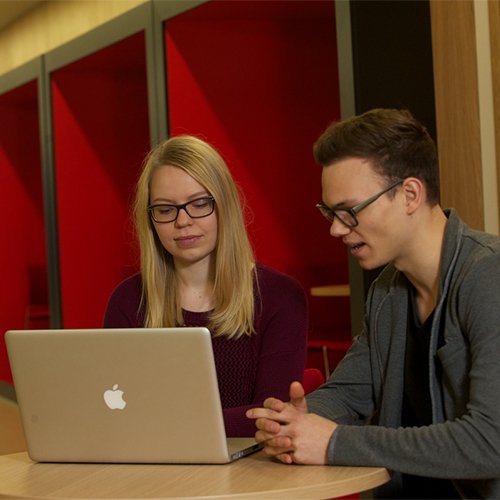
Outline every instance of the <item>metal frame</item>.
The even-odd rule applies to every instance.
[[[44,159],[44,189],[46,202],[45,207],[47,223],[48,243],[49,292],[51,328],[62,328],[62,301],[59,244],[59,232],[57,214],[57,181],[55,171],[54,142],[52,109],[51,78],[51,73],[68,65],[137,33],[145,31],[147,76],[148,86],[148,101],[150,128],[150,133],[153,138],[157,134],[156,127],[157,119],[153,116],[156,105],[154,99],[155,93],[151,91],[153,48],[152,23],[152,6],[149,1],[77,38],[51,51],[44,55],[44,71],[40,91],[45,110],[43,151]]]
[[[43,77],[43,58],[39,57],[30,61],[19,67],[5,74],[0,76],[0,94],[4,94],[9,92],[28,83],[33,82],[37,82],[39,121],[40,153],[40,157],[42,172],[42,180],[43,178],[43,172],[45,163],[44,158],[43,147],[44,127],[45,109],[42,102],[40,90]],[[14,387],[4,381],[0,381],[0,396],[16,401],[16,396]],[[50,238],[46,227],[45,236],[45,244],[48,252],[49,242]],[[44,201],[45,199],[45,190],[44,192]]]

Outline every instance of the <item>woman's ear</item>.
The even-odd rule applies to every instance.
[[[404,201],[408,215],[412,215],[423,203],[425,199],[425,187],[423,183],[420,179],[413,177],[408,177],[403,181],[402,188],[404,197]]]

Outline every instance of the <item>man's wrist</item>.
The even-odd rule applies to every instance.
[[[331,435],[327,448],[326,464],[333,464],[334,462],[334,450],[336,443],[337,439],[337,435],[340,427],[338,424]]]

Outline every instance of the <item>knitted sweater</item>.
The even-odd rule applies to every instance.
[[[306,341],[308,325],[307,299],[301,285],[291,277],[258,263],[257,268],[258,287],[255,287],[255,316],[254,325],[256,334],[233,340],[222,337],[213,337],[213,348],[227,436],[253,436],[255,432],[255,423],[245,417],[245,411],[251,407],[261,406],[265,398],[272,396],[288,401],[289,384],[295,380],[302,380],[306,356]],[[135,274],[118,285],[110,297],[105,314],[104,326],[108,328],[128,328],[144,326],[144,311],[139,308],[142,282],[140,274]],[[183,310],[185,326],[208,326],[208,313],[197,313]]]

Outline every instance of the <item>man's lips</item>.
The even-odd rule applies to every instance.
[[[352,243],[344,242],[348,247],[352,255],[355,256],[358,254],[365,245],[365,243],[361,242],[356,243]]]

